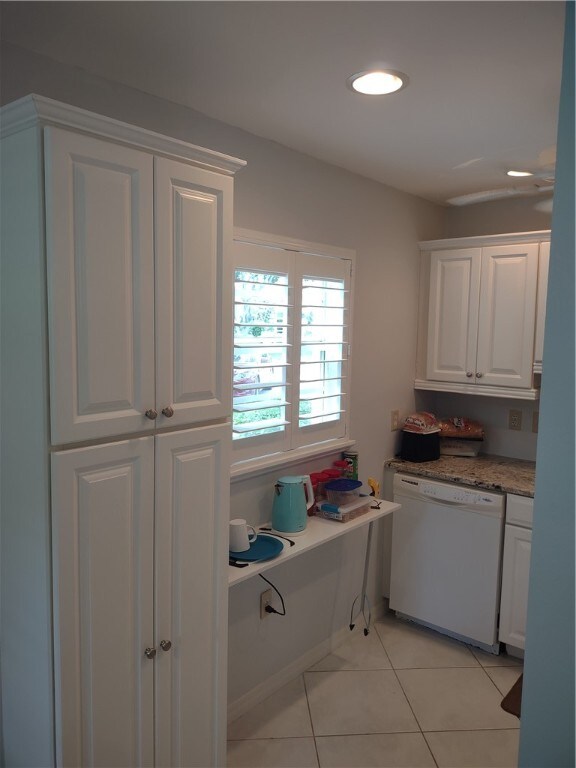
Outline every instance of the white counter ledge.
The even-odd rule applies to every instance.
[[[277,557],[269,560],[253,563],[241,568],[229,565],[229,572],[228,581],[229,587],[253,577],[321,545],[333,539],[337,538],[390,514],[401,506],[390,501],[376,500],[380,502],[378,509],[371,509],[367,512],[348,522],[344,523],[319,517],[309,517],[305,533],[297,536],[285,535],[296,543],[291,547],[288,541],[278,540],[283,542],[283,549]],[[266,534],[267,530],[260,533]]]

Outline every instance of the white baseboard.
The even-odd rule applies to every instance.
[[[506,653],[510,656],[523,660],[524,658],[524,649],[518,648],[520,647],[515,647],[506,643]]]
[[[334,633],[328,638],[314,647],[285,667],[279,670],[257,686],[246,693],[233,702],[229,703],[227,715],[229,723],[235,720],[288,683],[302,674],[330,653],[336,649],[348,639],[350,632],[349,626],[345,626]],[[382,618],[386,609],[386,601],[382,601],[372,609],[372,622]],[[357,619],[356,623],[360,624],[361,619]]]

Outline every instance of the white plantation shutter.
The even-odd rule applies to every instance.
[[[300,447],[308,444],[346,436],[347,389],[349,358],[349,299],[350,261],[309,254],[299,254],[295,270],[300,322],[297,330],[299,351],[298,380],[298,429],[294,436],[293,447]]]
[[[293,258],[283,251],[246,243],[235,243],[234,265],[233,431],[235,461],[289,449],[290,442],[292,375],[292,362],[293,290],[290,284],[290,274],[293,269]]]
[[[234,460],[240,461],[347,437],[349,385],[350,307],[351,260],[247,242],[235,242],[234,351],[233,374],[233,414]]]

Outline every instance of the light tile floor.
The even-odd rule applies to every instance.
[[[228,768],[512,768],[517,765],[519,720],[501,709],[500,702],[522,671],[521,662],[507,655],[493,656],[427,629],[395,618],[393,614],[375,623],[368,637],[364,635],[361,628],[355,629],[345,643],[306,672],[228,726]]]

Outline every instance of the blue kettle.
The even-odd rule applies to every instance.
[[[274,498],[272,512],[272,527],[273,531],[295,535],[301,534],[305,532],[307,521],[307,511],[314,505],[314,496],[310,476],[287,476],[279,478],[274,487]]]

